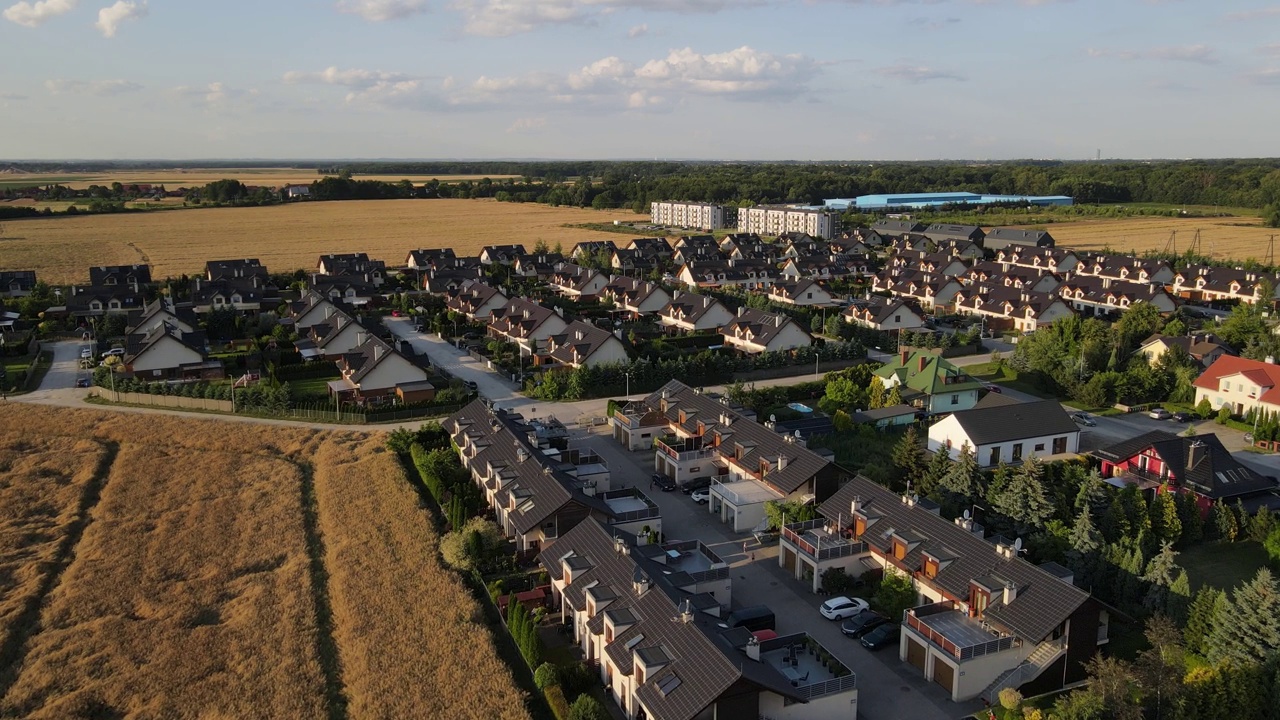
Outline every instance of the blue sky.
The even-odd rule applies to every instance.
[[[0,158],[639,158],[790,159],[1091,158],[1205,157],[1280,156],[1280,3],[1257,0],[485,0],[23,0],[1,0],[0,43],[7,61],[0,89]]]

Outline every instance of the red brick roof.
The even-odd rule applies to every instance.
[[[1217,360],[1193,382],[1196,387],[1214,391],[1219,389],[1221,378],[1241,373],[1265,389],[1259,400],[1264,403],[1280,405],[1280,365],[1243,358],[1224,355]]]

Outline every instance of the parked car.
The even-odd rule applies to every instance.
[[[709,488],[702,488],[691,493],[691,499],[696,503],[701,504],[709,502],[710,492]]]
[[[118,356],[122,357],[125,353],[125,349],[121,347],[114,347],[102,353],[102,357],[104,358],[112,356]]]
[[[983,387],[986,391],[991,392],[998,393],[1002,393],[1002,389],[997,385],[990,383],[984,383]]]
[[[472,381],[463,381],[468,390],[474,392],[478,392],[478,386],[476,382]]]
[[[1163,420],[1170,419],[1172,416],[1170,412],[1162,408],[1157,407],[1150,410],[1148,414],[1152,419]]]
[[[895,623],[884,623],[869,632],[861,638],[861,645],[870,650],[878,650],[893,645],[898,645],[901,624]]]
[[[866,610],[844,621],[841,626],[841,630],[844,635],[854,638],[862,637],[877,627],[888,622],[888,618],[881,614],[870,610]]]
[[[1190,413],[1184,412],[1176,412],[1172,414],[1172,418],[1175,422],[1184,423],[1190,422],[1195,418]]]
[[[667,492],[676,489],[676,484],[675,480],[663,474],[655,473],[652,477],[653,483],[662,491]]]
[[[1072,414],[1072,420],[1076,423],[1083,426],[1090,427],[1096,426],[1096,421],[1086,413],[1082,412],[1079,412]]]
[[[710,487],[712,480],[707,476],[702,478],[695,478],[680,486],[681,492],[685,494],[692,494],[694,491]]]
[[[738,609],[729,614],[724,623],[729,628],[743,627],[751,631],[766,630],[774,630],[776,621],[775,615],[769,607],[764,605],[757,605]]]
[[[91,380],[88,378],[78,378],[76,382],[76,388],[88,388],[91,384]]]
[[[820,609],[821,615],[830,620],[843,620],[869,609],[869,603],[863,599],[840,596],[829,600],[823,603]]]
[[[84,359],[92,359],[93,353],[91,347],[86,346],[81,348],[80,358]]]

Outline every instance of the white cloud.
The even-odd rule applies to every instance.
[[[178,94],[193,98],[201,104],[213,109],[222,108],[238,100],[250,100],[259,96],[259,91],[255,89],[245,90],[233,87],[222,81],[215,81],[202,86],[179,86],[172,90]]]
[[[1250,21],[1263,19],[1276,16],[1280,16],[1280,6],[1272,6],[1272,7],[1227,13],[1223,18],[1230,21]]]
[[[343,102],[355,106],[376,106],[412,109],[426,109],[438,107],[440,103],[438,96],[426,89],[422,78],[402,73],[357,69],[344,70],[332,66],[318,72],[288,71],[282,77],[283,82],[290,84],[316,84],[348,88]]]
[[[44,83],[46,89],[52,94],[74,94],[102,96],[114,96],[141,90],[143,86],[135,82],[119,79],[88,81],[64,79],[51,79]]]
[[[512,133],[528,132],[540,129],[546,126],[546,119],[541,117],[534,118],[520,118],[513,122],[511,126],[507,128],[506,133]]]
[[[538,27],[551,24],[591,24],[599,15],[626,10],[654,12],[713,13],[729,8],[737,8],[764,4],[765,0],[456,0],[453,7],[466,15],[466,31],[472,34],[488,36],[507,36],[531,31]]]
[[[619,80],[631,74],[634,70],[633,66],[621,60],[614,55],[597,61],[568,76],[568,83],[570,88],[579,91],[588,91]]]
[[[799,54],[775,55],[758,51],[747,45],[727,52],[712,54],[699,54],[688,48],[671,51],[665,59],[650,61],[635,71],[636,79],[653,87],[663,87],[705,93],[754,97],[798,94],[804,90],[806,83],[818,73],[817,64],[811,59]]]
[[[35,27],[52,18],[72,11],[76,6],[78,0],[39,0],[33,3],[24,0],[13,5],[6,9],[3,14],[5,18],[14,23],[28,27]]]
[[[631,27],[628,31],[628,37],[633,39],[641,37],[649,33],[649,26],[646,24],[640,24]]]
[[[1265,55],[1276,56],[1280,56],[1280,43],[1271,43],[1260,48],[1259,47],[1259,52]]]
[[[1087,56],[1097,58],[1113,58],[1126,61],[1141,60],[1149,60],[1183,62],[1190,62],[1199,64],[1212,65],[1219,62],[1212,47],[1202,44],[1184,46],[1167,46],[1136,50],[1120,50],[1096,48],[1087,48]]]
[[[1253,84],[1264,85],[1280,85],[1280,68],[1265,68],[1246,74],[1245,79]]]
[[[962,81],[967,80],[963,76],[927,66],[914,65],[909,63],[900,63],[895,65],[876,68],[875,72],[886,78],[916,84],[936,80]]]
[[[358,69],[341,70],[334,65],[322,71],[310,72],[288,71],[283,76],[283,81],[292,84],[322,84],[356,88],[368,88],[379,84],[400,82],[413,79],[406,74]]]
[[[366,20],[373,22],[381,22],[399,19],[426,12],[428,8],[427,0],[339,0],[336,7],[340,12],[360,15]]]
[[[115,36],[121,24],[127,20],[135,20],[148,15],[148,8],[145,0],[134,2],[130,0],[118,0],[114,4],[99,11],[97,21],[95,25],[106,38],[111,38]]]

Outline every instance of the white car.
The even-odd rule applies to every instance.
[[[93,355],[93,352],[91,348],[87,346],[81,348],[80,358],[85,359],[92,359]]]
[[[125,349],[118,347],[107,350],[103,353],[102,357],[116,356],[120,356],[122,357],[125,353]]]
[[[709,488],[702,488],[692,492],[690,498],[696,503],[700,504],[709,502],[710,491]]]
[[[823,603],[820,609],[821,615],[830,620],[841,620],[851,617],[869,609],[868,601],[858,598],[852,598],[841,596],[829,600]]]

